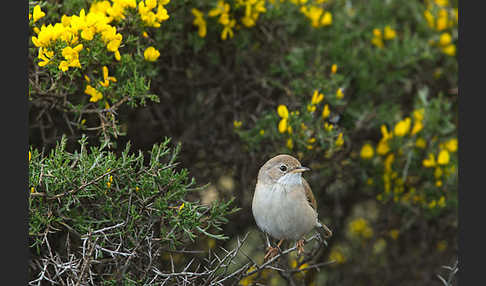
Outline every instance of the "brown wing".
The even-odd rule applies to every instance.
[[[309,184],[308,183],[303,177],[302,180],[306,197],[309,203],[314,210],[317,211],[317,206],[316,201]]]

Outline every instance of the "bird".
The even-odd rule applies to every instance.
[[[280,246],[284,240],[291,240],[296,241],[296,245],[299,255],[304,252],[304,241],[303,236],[315,228],[324,238],[328,238],[332,236],[332,231],[324,224],[318,220],[317,205],[315,198],[309,185],[306,180],[302,177],[302,173],[311,170],[307,167],[303,167],[297,159],[290,155],[286,154],[279,154],[266,162],[259,170],[252,202],[252,212],[256,223],[260,230],[265,233],[267,250],[263,260],[267,260],[277,255],[280,250]],[[268,235],[275,239],[279,240],[277,247],[272,247]]]

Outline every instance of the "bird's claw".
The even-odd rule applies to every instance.
[[[304,240],[302,239],[303,240],[298,240],[296,244],[298,252],[299,257],[303,252],[304,254]]]
[[[264,261],[267,261],[272,258],[276,256],[281,251],[279,247],[275,247],[269,246],[267,248],[267,252],[264,257]]]

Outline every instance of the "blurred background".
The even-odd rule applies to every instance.
[[[261,264],[265,250],[263,237],[252,216],[251,203],[259,168],[270,158],[281,153],[291,154],[313,170],[304,174],[316,197],[320,219],[334,231],[326,247],[313,256],[313,262],[333,261],[328,265],[294,274],[295,285],[457,285],[455,279],[444,266],[453,266],[457,259],[457,148],[458,65],[456,55],[458,14],[457,1],[445,0],[404,1],[302,0],[106,1],[29,1],[31,36],[29,59],[29,143],[33,148],[51,150],[64,134],[68,139],[67,150],[75,150],[81,134],[86,134],[91,145],[105,144],[118,155],[130,141],[130,150],[150,151],[153,145],[171,137],[173,144],[181,143],[178,168],[186,168],[202,190],[188,193],[185,199],[205,205],[234,199],[232,205],[241,209],[227,216],[228,222],[221,225],[226,241],[202,236],[187,248],[204,250],[233,247],[237,238],[249,233],[243,250]],[[94,39],[78,30],[83,48],[79,52],[80,68],[68,57],[61,40],[54,45],[42,34],[49,24],[74,25],[75,19],[65,15],[80,15],[81,9],[93,14],[100,9],[123,36],[116,48],[110,47],[111,38],[93,27]],[[266,270],[236,283],[242,285],[284,285],[291,283],[275,271]],[[286,258],[290,267],[302,266],[295,254]],[[87,89],[87,84],[102,92],[101,100]],[[46,14],[39,18],[36,4]],[[146,15],[152,8],[155,15],[152,20]],[[248,260],[242,255],[237,261],[241,264]],[[180,260],[190,260],[188,255],[180,255]],[[66,61],[67,70],[62,69],[62,60]],[[146,50],[151,45],[157,52]]]

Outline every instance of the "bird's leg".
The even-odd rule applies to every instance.
[[[304,247],[304,241],[306,240],[302,239],[300,241],[299,239],[296,243],[296,245],[298,252],[299,257],[304,251],[303,245]]]
[[[271,246],[269,238],[267,234],[265,232],[267,243],[267,252],[264,257],[264,261],[266,261],[269,259],[270,259],[278,254],[280,250],[280,246],[283,240],[280,241],[277,245],[277,247],[273,247]]]

